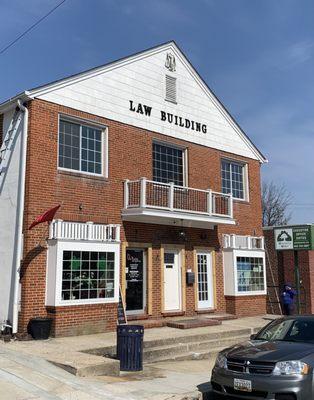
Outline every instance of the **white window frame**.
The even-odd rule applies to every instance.
[[[236,164],[242,166],[243,170],[243,189],[244,197],[242,198],[234,197],[232,192],[232,188],[231,187],[231,192],[232,196],[235,201],[249,202],[249,189],[248,168],[248,164],[242,161],[238,160],[230,159],[226,158],[222,158],[220,164],[221,188],[222,191],[222,164],[223,162],[227,162],[231,164]],[[231,185],[232,183],[232,178],[231,180]]]
[[[154,144],[158,144],[163,146],[175,148],[182,151],[182,157],[183,177],[183,186],[181,187],[188,187],[188,148],[183,146],[178,145],[173,143],[164,141],[157,139],[153,139],[152,147]],[[153,161],[153,146],[152,148],[152,163]],[[152,169],[152,176],[154,171]],[[152,164],[152,168],[154,168],[153,166]]]
[[[108,138],[108,127],[102,124],[98,124],[98,123],[92,120],[81,118],[74,117],[66,114],[59,114],[58,119],[58,135],[57,158],[57,169],[61,171],[66,171],[91,176],[108,178],[108,165],[109,161]],[[100,130],[101,130],[101,174],[93,173],[86,171],[78,170],[70,168],[60,167],[59,164],[59,142],[60,122],[63,121],[80,125],[80,139],[81,137],[82,125]],[[80,156],[79,163],[81,168],[81,148],[79,156]]]
[[[265,251],[245,250],[224,250],[223,253],[224,284],[224,292],[226,296],[240,296],[238,297],[265,295],[267,294],[266,267],[265,260]],[[238,291],[237,266],[237,257],[263,258],[264,289],[265,290],[255,291],[248,291],[246,292]]]
[[[103,243],[63,240],[48,240],[47,268],[46,283],[46,306],[69,306],[93,304],[118,303],[119,299],[119,282],[120,250],[120,243]],[[97,298],[89,299],[67,300],[62,300],[62,284],[63,262],[63,251],[79,251],[102,252],[112,252],[115,254],[114,265],[114,297],[110,298]]]

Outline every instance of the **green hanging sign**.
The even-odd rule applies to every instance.
[[[288,226],[280,228],[276,228],[274,231],[275,242],[275,246],[276,250],[314,250],[314,225],[302,225],[298,226]]]

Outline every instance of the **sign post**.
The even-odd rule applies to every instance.
[[[295,285],[297,292],[297,305],[298,315],[301,311],[300,286],[300,280],[299,257],[298,250],[314,250],[314,225],[302,225],[300,226],[287,226],[280,228],[274,229],[275,246],[276,250],[292,250],[294,254],[294,267]]]
[[[127,319],[125,305],[122,296],[121,287],[119,287],[119,301],[117,311],[117,323],[118,325],[127,324]]]

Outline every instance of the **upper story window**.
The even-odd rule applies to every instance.
[[[60,118],[59,127],[59,157],[58,166],[63,169],[72,170],[94,175],[104,175],[105,170],[104,165],[104,131],[100,128],[61,119]]]
[[[184,154],[185,150],[179,148],[166,145],[158,143],[153,143],[153,180],[158,182],[169,183],[173,183],[179,186],[184,186]]]
[[[175,103],[177,103],[177,93],[176,78],[169,75],[166,75],[165,78],[165,99],[168,101]]]
[[[221,164],[222,188],[222,192],[227,194],[232,193],[233,198],[239,199],[246,200],[245,179],[246,168],[245,164],[224,160],[223,160]]]

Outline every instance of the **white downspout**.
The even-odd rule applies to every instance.
[[[19,172],[18,195],[19,203],[17,206],[18,215],[17,213],[17,239],[15,257],[14,263],[15,267],[15,276],[13,300],[13,311],[12,332],[13,334],[17,333],[18,329],[19,296],[20,267],[22,258],[23,236],[23,225],[24,209],[25,187],[26,165],[27,146],[28,126],[28,109],[22,104],[21,100],[17,100],[17,104],[20,109],[24,112],[23,127],[21,141],[20,159]]]

